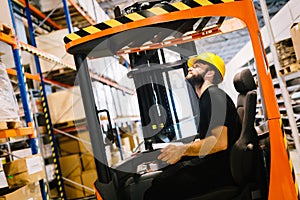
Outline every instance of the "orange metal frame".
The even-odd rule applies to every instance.
[[[10,129],[4,130],[0,130],[0,138],[4,138],[20,136],[27,136],[34,137],[32,136],[34,133],[34,129],[32,127],[28,127],[26,128]]]
[[[287,152],[286,151],[282,135],[283,135],[280,124],[280,115],[275,95],[271,76],[269,71],[262,41],[255,11],[251,0],[242,0],[234,2],[198,7],[191,9],[164,14],[148,18],[107,29],[70,42],[66,44],[66,49],[79,45],[94,39],[117,33],[123,31],[150,25],[154,24],[158,22],[160,23],[178,20],[203,17],[208,16],[227,16],[237,18],[241,20],[247,25],[252,43],[258,73],[260,80],[261,94],[264,100],[270,135],[271,151],[271,165],[270,174],[269,197],[270,200],[278,199],[283,200],[292,200],[297,199],[297,192],[294,184]]]
[[[38,81],[40,81],[40,76],[37,74],[33,74],[27,73],[25,72],[24,74],[26,78]],[[16,70],[8,68],[6,68],[6,70],[8,74],[16,76],[17,74]]]
[[[1,32],[0,33],[0,41],[4,42],[12,46],[13,49],[16,49],[17,47],[17,45],[16,38],[13,36],[8,35]]]

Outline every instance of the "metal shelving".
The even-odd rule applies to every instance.
[[[30,109],[29,104],[29,100],[27,90],[26,76],[24,75],[24,71],[21,63],[20,56],[20,51],[16,37],[12,35],[8,35],[4,33],[0,33],[0,39],[1,41],[6,43],[12,47],[13,57],[14,55],[14,60],[16,68],[16,74],[18,79],[20,92],[22,100],[27,128],[14,129],[4,130],[0,132],[1,136],[6,138],[10,137],[19,136],[29,135],[30,137],[30,144],[31,150],[33,154],[37,154],[38,152],[37,140],[36,140],[33,129],[33,121],[31,117]],[[40,186],[43,198],[43,199],[47,199],[47,194],[45,188],[44,182],[42,179],[40,182]],[[10,11],[13,11],[9,0],[9,5]],[[15,28],[15,23],[13,18],[12,22]]]
[[[24,127],[26,128],[10,129],[4,130],[0,130],[0,138],[4,138],[20,136],[29,136],[34,134],[34,129],[31,127]]]
[[[38,74],[21,73],[21,75],[17,66],[17,70],[11,69],[6,69],[7,73],[11,75],[17,75],[19,80],[19,85],[21,90],[25,89],[26,78],[40,82],[40,93],[43,103],[44,114],[46,121],[47,134],[49,135],[52,153],[51,157],[54,161],[55,165],[55,170],[59,195],[60,199],[66,199],[66,196],[63,183],[65,179],[61,173],[57,148],[54,132],[61,132],[52,127],[51,117],[49,111],[45,87],[45,83],[51,84],[61,88],[71,88],[72,85],[65,84],[55,80],[44,78],[40,68],[39,60],[40,58],[56,65],[62,66],[68,69],[76,69],[73,65],[65,62],[61,59],[38,48],[35,43],[35,31],[33,28],[33,24],[42,28],[49,32],[53,30],[58,30],[67,26],[70,32],[72,29],[72,21],[64,19],[58,20],[52,16],[56,12],[45,13],[49,15],[47,16],[36,8],[34,6],[30,5],[28,0],[8,0],[10,7],[10,13],[13,21],[14,21],[13,12],[27,18],[30,37],[31,45],[17,40],[17,36],[12,37],[2,33],[0,33],[1,41],[5,42],[13,47],[14,57],[16,63],[21,69],[22,67],[20,58],[21,50],[25,51],[35,56],[35,62]],[[88,25],[96,24],[95,22],[74,0],[61,0],[64,5],[64,12],[67,19],[76,12]],[[110,87],[130,95],[134,95],[136,93],[125,86],[120,85],[116,82],[108,78],[90,71],[91,76],[94,81],[98,81]],[[0,137],[4,136],[25,135],[30,134],[33,139],[33,128],[26,128],[12,131],[12,130],[0,132]],[[22,103],[27,106],[23,106],[25,111],[25,116],[29,115],[30,118],[26,119],[28,124],[32,125],[33,121],[30,115],[29,102],[27,90],[24,92],[21,91],[22,101],[25,95],[28,99]],[[43,183],[41,183],[41,187],[43,199],[49,199],[49,187]],[[130,121],[136,121],[136,118],[119,118],[114,121],[115,125]],[[32,152],[38,152],[37,146]],[[80,129],[82,130],[86,130],[86,125]],[[102,125],[109,125],[104,121]],[[70,130],[66,129],[66,136]],[[84,188],[91,191],[91,188]],[[67,1],[72,6],[68,6]],[[73,13],[69,14],[69,9]],[[34,143],[33,141],[32,148]]]

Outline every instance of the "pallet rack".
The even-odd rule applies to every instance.
[[[19,85],[21,92],[22,101],[25,113],[27,122],[30,126],[26,128],[15,130],[9,130],[0,132],[0,136],[11,137],[17,135],[24,135],[28,134],[33,135],[33,121],[31,118],[30,113],[28,94],[27,88],[25,84],[27,79],[31,79],[40,83],[40,95],[42,95],[44,115],[46,119],[46,123],[47,132],[49,135],[53,159],[55,163],[55,170],[59,193],[59,197],[66,200],[66,196],[64,188],[64,181],[70,181],[63,177],[61,173],[55,137],[55,133],[61,133],[69,136],[68,131],[64,132],[53,128],[46,95],[45,84],[50,84],[62,88],[71,88],[71,85],[60,82],[60,80],[44,78],[40,66],[39,59],[46,60],[56,65],[60,65],[71,70],[75,68],[73,65],[65,62],[61,59],[38,48],[35,43],[35,31],[33,26],[40,26],[47,31],[58,30],[67,27],[70,33],[73,29],[71,20],[69,10],[78,14],[90,25],[95,24],[95,21],[83,11],[81,7],[73,0],[62,0],[64,12],[66,16],[66,24],[61,20],[51,17],[52,14],[56,14],[54,10],[46,15],[30,4],[28,0],[8,0],[9,7],[14,29],[17,29],[14,20],[14,12],[26,18],[28,23],[28,27],[30,35],[31,45],[17,40],[17,36],[12,37],[2,33],[0,33],[0,40],[12,46],[16,66],[16,70],[7,68],[6,70],[8,74],[17,76],[19,81]],[[21,50],[31,53],[34,57],[38,74],[25,73],[18,68],[22,68],[20,56]],[[130,95],[134,95],[135,93],[125,86],[120,85],[116,82],[102,75],[99,75],[90,71],[91,76],[93,80],[101,82],[105,85],[109,86],[110,90],[114,88]],[[49,188],[47,184],[41,183],[41,188],[43,199],[49,199]],[[31,146],[34,152],[39,152],[37,146],[34,146],[35,142],[32,142]],[[113,123],[124,123],[118,120]],[[136,120],[136,118],[132,119],[128,119],[129,121]],[[25,95],[27,99],[22,99]],[[90,188],[86,188],[84,189],[91,190]],[[67,6],[69,2],[71,6]],[[32,135],[31,139],[35,139]]]
[[[16,37],[2,33],[0,33],[0,40],[12,46],[15,63],[16,67],[16,71],[11,69],[6,69],[8,73],[13,75],[17,75],[20,89],[25,116],[26,121],[28,128],[24,128],[9,130],[4,130],[0,132],[0,137],[9,137],[25,135],[30,135],[31,139],[31,147],[33,154],[38,153],[38,148],[36,144],[36,139],[33,134],[33,124],[30,112],[29,103],[28,92],[27,94],[26,78],[30,78],[36,80],[40,82],[40,92],[42,96],[43,104],[43,109],[45,113],[47,131],[50,136],[50,142],[56,170],[55,170],[58,181],[60,195],[60,198],[65,199],[66,197],[62,177],[58,160],[58,155],[55,143],[51,120],[49,110],[47,104],[47,100],[45,86],[45,82],[41,70],[39,60],[37,55],[45,59],[47,59],[57,64],[61,64],[64,66],[71,67],[67,64],[63,63],[60,59],[41,51],[36,48],[34,32],[33,28],[33,24],[31,16],[31,11],[40,18],[44,18],[45,21],[56,29],[61,29],[61,27],[54,22],[36,9],[33,6],[29,5],[29,1],[20,0],[21,4],[23,4],[23,8],[19,2],[8,0],[12,23],[15,30],[16,28],[13,13],[13,2],[15,10],[20,9],[21,13],[25,14],[26,18],[27,18],[30,36],[33,46],[17,41],[17,37]],[[22,66],[20,58],[20,50],[26,50],[35,55],[35,61],[39,75],[34,75],[27,73],[23,72]],[[48,188],[41,181],[41,188],[43,199],[49,199],[48,193]],[[47,80],[45,81],[48,82],[53,83],[53,81]],[[70,0],[73,6],[76,4]],[[69,13],[65,13],[69,17]]]
[[[24,110],[25,117],[27,128],[23,128],[15,129],[4,130],[0,132],[2,138],[6,138],[10,137],[19,136],[29,135],[30,137],[30,146],[33,154],[37,154],[38,152],[37,140],[36,139],[33,128],[33,121],[31,117],[29,104],[29,100],[27,90],[26,76],[24,74],[24,70],[21,63],[20,56],[20,51],[16,37],[12,35],[8,35],[2,32],[1,34],[0,32],[0,40],[10,45],[12,48],[13,55],[16,68],[16,74],[18,79],[20,91],[22,99],[22,103]],[[43,198],[43,199],[47,199],[46,186],[45,188],[44,180],[40,180],[40,186]],[[14,20],[13,23],[14,25]]]

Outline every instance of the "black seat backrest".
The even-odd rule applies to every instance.
[[[258,154],[258,138],[257,133],[254,126],[256,110],[256,106],[257,96],[255,89],[256,89],[256,85],[252,75],[249,69],[245,69],[234,76],[234,85],[236,89],[239,93],[237,104],[237,110],[241,121],[242,127],[241,133],[239,138],[232,148],[230,158],[232,175],[234,180],[238,185],[243,186],[248,183],[255,182],[255,165],[257,160]]]
[[[244,110],[246,94],[249,92],[257,90],[256,89],[256,85],[252,75],[249,69],[244,69],[244,70],[238,73],[234,76],[234,86],[236,90],[239,94],[237,101],[237,110],[240,117],[241,121],[243,121],[244,115]]]

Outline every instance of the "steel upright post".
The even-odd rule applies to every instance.
[[[69,33],[72,33],[73,31],[72,23],[69,11],[67,0],[62,0],[64,7],[64,9],[66,20]]]
[[[37,72],[39,73],[40,77],[40,92],[42,97],[43,109],[45,115],[46,125],[47,132],[49,136],[52,153],[53,161],[54,159],[55,173],[58,185],[58,190],[60,198],[65,199],[66,199],[66,196],[65,192],[64,187],[61,170],[59,162],[58,152],[55,137],[53,130],[50,113],[49,110],[47,98],[43,76],[38,56],[34,56]],[[30,1],[26,0],[26,5],[25,9],[26,13],[26,17],[28,22],[28,27],[30,36],[31,44],[32,46],[36,47],[36,43],[34,34],[34,30],[32,22],[31,13],[29,6],[29,2]]]
[[[14,47],[13,48],[13,53],[16,70],[17,71],[18,85],[19,86],[21,95],[22,103],[24,111],[26,123],[28,127],[32,127],[33,126],[30,109],[29,102],[29,95],[28,97],[26,78],[24,75],[24,69],[21,63],[20,51],[18,46]],[[30,140],[30,145],[32,152],[32,154],[36,154],[38,153],[38,149],[37,140],[34,136],[35,135],[31,135]],[[41,193],[44,200],[48,199],[47,198],[47,194],[44,182],[42,179],[40,182]],[[8,3],[10,11],[12,23],[15,30],[16,30],[16,25],[13,13],[12,5],[10,0],[8,0]]]

